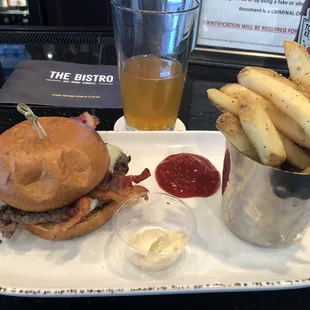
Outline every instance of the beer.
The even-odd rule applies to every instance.
[[[141,55],[130,58],[125,64],[123,69],[120,73],[122,99],[125,119],[127,124],[134,129],[141,130],[168,130],[173,128],[176,121],[181,100],[185,77],[185,71],[183,74],[181,65],[178,61],[166,57],[162,58],[154,55]]]

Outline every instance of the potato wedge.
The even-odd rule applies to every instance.
[[[297,85],[285,77],[279,74],[278,73],[277,78],[281,81],[286,85],[292,87],[303,94],[303,95],[309,99],[310,99],[310,92],[307,92],[306,88],[301,85],[302,84]],[[275,72],[273,70],[265,68],[257,67],[255,67],[257,70],[263,73],[273,76]]]
[[[283,144],[279,135],[275,127],[269,117],[264,108],[255,101],[250,101],[246,99],[240,99],[239,102],[240,109],[239,114],[241,125],[243,129],[247,135],[249,139],[254,146],[259,156],[262,163],[266,165],[276,167],[281,165],[286,159],[286,153]]]
[[[310,91],[310,61],[309,56],[305,48],[299,44],[293,41],[288,41],[284,41],[284,48],[285,54],[287,61],[290,74],[290,79],[297,85],[302,85],[306,89]]]
[[[239,100],[246,99],[249,101],[255,101],[259,103],[266,111],[272,122],[278,131],[287,137],[291,140],[300,145],[305,147],[310,148],[310,137],[307,136],[304,131],[298,123],[290,117],[279,110],[272,102],[257,94],[243,86],[235,83],[236,84],[228,84],[222,87],[220,91],[229,96]]]
[[[225,112],[229,112],[235,115],[238,115],[239,107],[238,101],[222,92],[216,89],[208,89],[207,91],[208,97],[212,104],[216,106],[220,111]]]
[[[283,80],[284,78],[271,70],[262,70],[255,67],[245,67],[238,75],[238,83],[268,99],[275,104],[278,109],[295,120],[303,129],[306,135],[310,136],[310,100],[305,97],[302,93],[298,91]]]
[[[222,132],[222,133],[230,143],[242,153],[246,156],[256,161],[260,162],[259,157],[254,147],[251,143],[248,137],[242,128],[240,122],[239,118],[231,113],[227,112],[219,116],[216,122],[216,126],[218,130]]]
[[[302,170],[306,169],[310,164],[310,156],[303,150],[288,138],[283,135],[283,134],[279,133],[281,139],[284,146],[285,151],[287,155],[287,161],[292,165]]]
[[[278,73],[277,77],[279,80],[288,86],[292,87],[303,94],[303,95],[309,99],[310,99],[310,94],[307,89],[303,85],[299,84],[298,85],[285,77],[279,74]],[[273,75],[275,72],[273,70],[265,68],[260,67],[256,67],[256,69],[266,74]]]
[[[296,85],[291,81],[285,77],[280,74],[276,73],[274,70],[261,67],[255,67],[255,69],[256,69],[262,73],[265,74],[272,76],[274,76],[276,75],[278,80],[282,82],[286,85],[292,87],[296,89]]]
[[[303,94],[306,98],[310,100],[310,93],[308,89],[304,86],[301,84],[297,85],[296,84],[296,89]]]

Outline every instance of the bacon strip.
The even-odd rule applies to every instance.
[[[129,187],[125,189],[117,191],[113,190],[105,190],[96,194],[96,199],[104,201],[105,200],[112,200],[120,204],[126,200],[130,198],[135,196],[139,196],[145,193],[145,198],[147,195],[148,191],[145,187],[138,185],[130,187]]]
[[[139,185],[135,185],[137,186],[127,187],[121,191],[105,190],[97,194],[96,199],[103,201],[113,201],[107,207],[110,215],[107,214],[107,219],[112,216],[111,210],[116,208],[120,204],[126,200],[132,197],[143,197],[143,193],[145,193],[145,199],[147,196],[148,190],[144,187]],[[87,214],[89,213],[91,204],[92,198],[88,197],[81,197],[72,208],[70,208],[68,216],[70,219],[55,225],[54,228],[55,234],[60,231],[65,231],[69,229],[73,226],[85,220]]]
[[[121,190],[132,186],[132,183],[136,183],[137,184],[143,181],[152,175],[151,174],[148,168],[147,170],[147,168],[146,167],[140,175],[129,176],[125,175],[119,177],[119,187]]]
[[[55,226],[57,230],[65,231],[76,224],[77,223],[90,211],[92,198],[88,197],[81,197],[80,199],[76,201],[75,206],[69,210],[69,220],[64,222],[62,222]]]
[[[134,185],[131,183],[139,183],[151,176],[149,169],[144,169],[140,175],[126,176],[115,174],[108,173],[102,183],[90,193],[89,192],[89,197],[83,197],[76,201],[75,205],[69,208],[68,213],[68,220],[55,225],[55,231],[66,231],[71,227],[82,221],[91,209],[91,203],[92,199],[97,199],[101,201],[112,201],[118,205],[128,199],[132,197],[139,197],[145,193],[145,198],[147,198],[148,190],[144,187],[140,185]]]
[[[133,183],[139,183],[151,176],[149,169],[145,169],[140,175],[132,176],[126,176],[115,174],[107,174],[103,181],[92,191],[90,192],[90,196],[94,199],[104,200],[102,197],[112,197],[108,199],[119,201],[123,201],[125,196],[127,198],[131,195],[135,195],[139,192],[143,193],[143,191],[147,192],[147,189],[141,186],[133,186],[132,182]],[[137,193],[134,192],[137,191]]]
[[[89,112],[85,112],[83,113],[77,117],[72,117],[72,118],[80,121],[92,128],[94,129],[98,126],[100,122],[99,118],[95,116],[88,113]]]

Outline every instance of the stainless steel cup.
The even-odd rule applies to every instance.
[[[224,160],[222,190],[222,210],[226,223],[233,233],[245,241],[259,246],[272,248],[283,247],[293,244],[302,238],[308,228],[310,220],[310,175],[289,172],[266,166],[256,162],[248,158],[227,142],[227,146]]]

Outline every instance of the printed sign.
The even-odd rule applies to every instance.
[[[201,11],[198,29],[197,42],[198,45],[226,48],[276,53],[283,54],[283,40],[294,40],[298,29],[300,19],[301,10],[305,0],[300,1],[278,0],[201,0]]]
[[[72,107],[99,108],[121,108],[120,83],[119,83],[117,66],[89,65],[52,61],[29,60],[20,62],[0,91],[0,103],[23,103],[33,105],[67,106]]]

